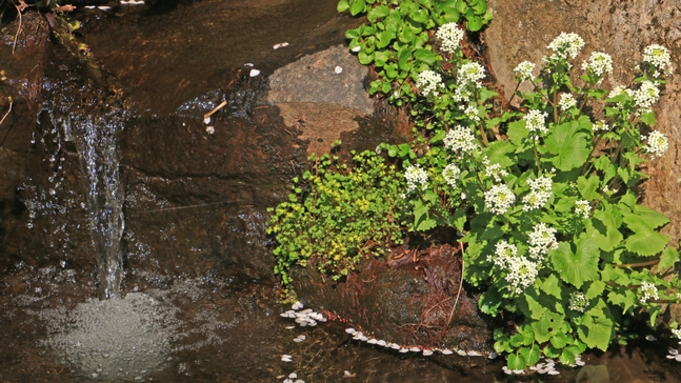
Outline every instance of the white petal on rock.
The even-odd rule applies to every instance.
[[[452,355],[453,353],[453,351],[449,349],[445,349],[441,350],[441,352],[443,355]]]
[[[244,66],[249,68],[253,68],[254,66],[254,64],[252,63],[245,63]]]
[[[675,356],[676,361],[677,361],[681,362],[681,354]]]
[[[546,373],[549,375],[559,375],[560,373],[559,371],[555,370],[551,370]]]
[[[284,354],[283,356],[282,354],[281,361],[286,362],[291,362],[292,360],[292,356],[287,354]]]
[[[287,330],[291,330],[295,328],[295,326],[287,326],[285,327]]]
[[[433,351],[432,350],[424,349],[423,352],[423,356],[429,356],[433,355]]]
[[[296,379],[298,377],[296,373],[295,372],[291,372],[293,373],[289,374],[288,378],[292,379]]]
[[[398,350],[402,347],[398,344],[394,343],[390,345],[390,348],[395,349],[393,350]]]
[[[673,348],[670,348],[669,347],[668,352],[670,355],[674,355],[674,356],[680,353],[679,352],[678,350]]]
[[[207,126],[205,129],[206,133],[210,135],[214,134],[215,132],[215,128],[212,126]]]
[[[92,5],[88,5],[90,6],[85,6],[85,9],[91,10],[96,8],[96,6]]]
[[[208,123],[209,125],[211,121],[211,117],[205,117],[203,121],[205,125],[206,124],[207,125]]]
[[[414,347],[410,348],[410,351],[415,352],[420,352],[421,350],[421,349],[417,347]]]
[[[353,328],[347,328],[346,327],[345,332],[351,335],[353,335],[357,333],[357,331]]]
[[[467,354],[465,350],[456,350],[457,354],[461,356],[467,356]]]
[[[249,76],[251,77],[255,77],[259,75],[260,73],[260,71],[256,69],[251,69],[250,73],[249,71]]]
[[[375,339],[373,338],[371,339],[370,339],[366,342],[369,344],[376,344],[379,342]]]
[[[482,356],[482,353],[481,353],[477,351],[468,351],[467,354],[468,356],[472,356],[477,357]]]
[[[351,49],[351,51],[355,53],[357,53],[361,51],[361,46],[357,46]]]
[[[397,352],[402,353],[408,353],[409,351],[410,350],[406,348],[402,348]]]
[[[110,10],[113,8],[110,6],[98,6],[97,8],[101,10],[106,11]]]
[[[388,344],[383,340],[378,340],[377,343],[377,345],[381,346],[385,346]]]

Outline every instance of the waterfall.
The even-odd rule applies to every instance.
[[[65,119],[63,124],[66,140],[75,142],[84,171],[86,199],[89,225],[92,233],[92,243],[97,253],[101,290],[100,297],[104,299],[119,298],[123,272],[123,257],[121,249],[121,240],[125,226],[123,210],[124,194],[120,180],[118,142],[118,135],[123,128],[120,116],[108,116],[98,117],[88,116],[86,117],[72,117]]]

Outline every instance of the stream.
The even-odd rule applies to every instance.
[[[352,340],[345,323],[330,321],[304,327],[280,315],[291,307],[279,302],[280,292],[273,270],[272,241],[265,233],[268,208],[288,198],[290,179],[304,171],[307,144],[292,133],[280,107],[267,102],[268,77],[285,65],[344,42],[344,31],[359,21],[336,13],[336,0],[172,0],[103,9],[78,9],[69,17],[82,23],[74,38],[88,46],[103,76],[93,75],[92,66],[76,58],[52,37],[41,15],[24,15],[24,32],[13,55],[15,23],[0,33],[0,69],[5,77],[0,83],[0,101],[13,97],[13,111],[0,127],[0,308],[0,382],[286,382],[506,382],[516,381],[502,373],[503,359],[404,353]],[[559,368],[560,375],[526,378],[536,382],[681,382],[681,368],[665,358],[667,348],[640,338],[629,347],[584,355],[585,368]],[[385,115],[359,117],[357,130],[340,132],[344,141],[369,148],[388,138]],[[224,102],[225,106],[204,122],[204,115]],[[307,118],[298,114],[294,119],[303,127]]]

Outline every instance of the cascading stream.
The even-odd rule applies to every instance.
[[[125,226],[123,210],[124,196],[120,180],[118,142],[118,135],[123,128],[120,117],[116,116],[95,117],[89,116],[84,118],[74,117],[64,119],[63,126],[67,141],[75,141],[86,176],[86,199],[93,245],[99,257],[99,276],[101,287],[100,299],[121,298],[120,290],[123,277],[123,258],[121,250],[121,240]]]

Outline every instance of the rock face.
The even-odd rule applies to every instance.
[[[577,60],[578,65],[594,51],[606,52],[613,57],[613,74],[604,82],[605,86],[630,85],[634,77],[634,67],[641,62],[643,47],[652,44],[661,44],[669,49],[675,67],[674,75],[670,78],[655,109],[659,130],[669,138],[669,150],[662,158],[650,163],[645,171],[651,176],[645,185],[644,204],[665,214],[672,222],[662,230],[676,243],[681,237],[681,205],[677,202],[681,191],[681,179],[678,174],[681,138],[681,115],[678,110],[681,103],[681,71],[679,64],[681,57],[681,9],[677,0],[639,0],[625,1],[609,0],[590,2],[571,0],[526,0],[514,1],[490,0],[490,6],[494,11],[494,20],[485,34],[490,62],[496,77],[505,93],[505,97],[509,99],[516,85],[512,77],[515,66],[526,59],[539,64],[546,53],[546,47],[560,32],[575,32],[583,38],[586,45]]]

